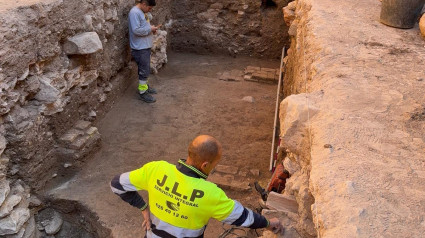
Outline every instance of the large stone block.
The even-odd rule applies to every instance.
[[[270,192],[267,198],[266,206],[272,209],[279,211],[284,211],[282,212],[288,211],[293,213],[297,213],[298,211],[298,204],[295,199],[294,197],[288,196],[283,194],[279,194],[274,192]]]
[[[308,127],[308,120],[312,118],[319,110],[317,107],[313,106],[315,98],[310,94],[299,94],[297,95],[292,95],[286,98],[281,102],[280,107],[280,131],[281,129],[280,137],[282,138],[282,142],[287,146],[291,147],[290,149],[295,151],[297,147],[303,138],[302,134]]]
[[[0,218],[2,218],[10,214],[14,207],[18,204],[19,204],[22,199],[22,197],[17,195],[12,195],[8,197],[2,205],[0,209]]]
[[[99,37],[96,32],[86,32],[74,36],[69,38],[68,39],[66,43],[64,45],[64,50],[66,54],[73,54],[82,55],[95,53],[103,49],[103,47]]]
[[[40,91],[36,94],[35,99],[42,102],[48,103],[52,103],[56,101],[59,97],[60,95],[60,91],[51,85],[49,81],[46,79],[40,79]]]
[[[30,217],[30,213],[29,209],[25,208],[20,208],[13,210],[11,214],[7,217],[0,220],[0,235],[8,235],[15,234],[19,232],[22,226]]]
[[[10,191],[10,184],[8,180],[4,179],[0,181],[0,206],[2,205],[8,195]]]

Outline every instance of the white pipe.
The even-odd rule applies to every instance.
[[[280,89],[281,87],[282,78],[283,60],[285,56],[285,47],[283,47],[282,52],[281,58],[280,71],[278,84],[277,95],[275,111],[275,116],[274,120],[273,133],[272,143],[270,161],[270,165],[269,170],[271,171],[273,168],[274,148],[275,146],[275,141],[277,125],[278,113]]]

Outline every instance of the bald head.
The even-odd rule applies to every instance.
[[[191,161],[198,165],[204,163],[202,162],[207,162],[212,163],[216,160],[217,160],[221,158],[221,145],[219,141],[213,137],[211,136],[205,135],[201,135],[197,137],[190,143],[190,144],[188,148],[188,156]]]

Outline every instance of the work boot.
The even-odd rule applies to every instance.
[[[156,102],[156,99],[148,93],[146,92],[142,94],[139,94],[141,99],[142,100],[147,103],[152,103]]]
[[[149,86],[148,87],[147,93],[152,94],[157,94],[157,90]]]

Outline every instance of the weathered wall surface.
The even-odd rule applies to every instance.
[[[61,1],[32,1],[18,8],[13,8],[10,1],[0,11],[0,108],[0,236],[16,234],[26,237],[34,232],[33,218],[28,207],[30,204],[29,193],[40,188],[60,171],[66,170],[67,166],[76,166],[98,145],[99,137],[96,127],[91,127],[91,123],[104,113],[117,95],[137,78],[135,74],[135,64],[130,62],[128,42],[127,15],[134,3],[130,1],[114,0],[101,1],[97,0],[83,1],[79,0]],[[152,60],[153,71],[157,71],[167,61],[165,49],[167,33],[161,30],[155,39]],[[159,21],[164,20],[170,11],[166,1],[158,1],[157,10],[162,12],[155,17]]]
[[[187,0],[183,1],[172,1],[172,8],[173,22],[170,32],[172,36],[171,46],[173,50],[190,52],[205,53],[222,53],[234,55],[242,54],[260,57],[262,56],[276,58],[280,56],[281,50],[288,38],[287,33],[287,27],[282,20],[282,7],[287,5],[288,0],[281,0],[275,1],[278,7],[261,7],[262,0],[246,0],[242,1],[236,0],[200,1]]]
[[[320,0],[296,0],[293,7],[294,18],[287,18],[290,23],[291,47],[288,53],[284,92],[287,97],[280,105],[280,115],[282,146],[289,152],[284,164],[292,176],[287,182],[285,193],[296,196],[299,206],[298,230],[303,236],[338,237],[423,237],[425,221],[424,213],[425,209],[425,150],[425,91],[424,76],[425,52],[418,28],[403,30],[388,27],[379,23],[380,2],[373,0],[350,1]]]

